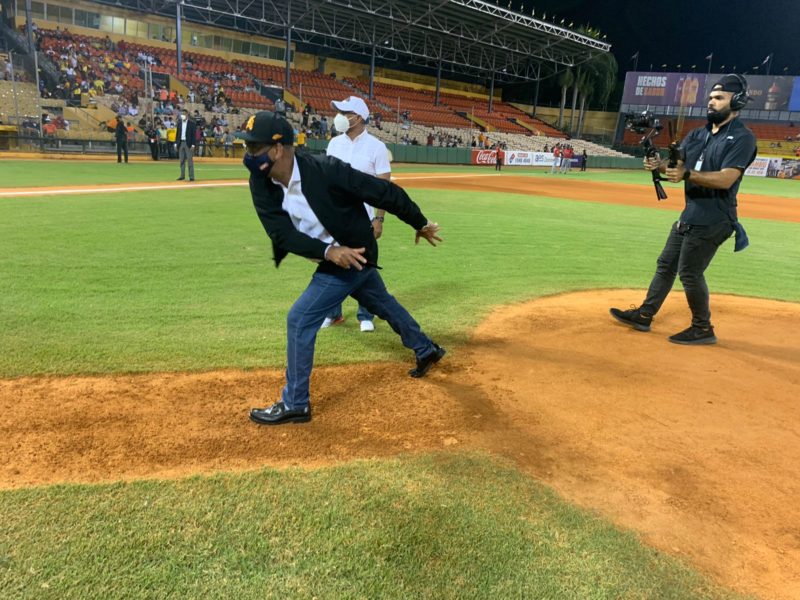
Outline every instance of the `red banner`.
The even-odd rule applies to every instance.
[[[496,151],[492,150],[485,150],[473,149],[471,153],[471,165],[490,165],[494,166],[496,162]]]

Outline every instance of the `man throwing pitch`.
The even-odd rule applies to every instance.
[[[644,161],[645,169],[663,172],[671,183],[685,181],[685,207],[678,220],[673,225],[664,248],[657,262],[657,269],[641,307],[626,310],[611,308],[610,313],[618,321],[640,331],[649,331],[652,321],[672,288],[676,275],[680,277],[692,315],[690,327],[670,337],[672,343],[693,345],[714,344],[717,340],[710,318],[709,293],[704,274],[719,246],[737,230],[737,250],[746,238],[737,218],[737,193],[744,172],[756,157],[756,138],[739,119],[739,112],[748,103],[747,82],[739,74],[725,75],[710,91],[707,112],[708,124],[690,132],[682,142],[681,151],[683,158],[676,167],[670,168],[658,156]]]
[[[309,284],[291,308],[287,320],[287,358],[286,381],[281,400],[266,408],[251,410],[250,419],[258,424],[275,425],[290,422],[308,422],[311,418],[309,384],[318,330],[326,315],[349,295],[388,323],[401,338],[403,345],[415,352],[417,366],[408,373],[413,377],[421,377],[445,355],[445,350],[432,341],[408,312],[386,289],[378,270],[378,247],[364,203],[388,211],[416,230],[416,241],[424,239],[433,245],[440,241],[438,225],[427,220],[419,208],[398,185],[363,173],[333,157],[313,156],[293,148],[293,131],[288,121],[274,113],[263,110],[249,119],[243,137],[248,148],[244,161],[251,174],[249,183],[255,209],[272,243],[276,267],[290,252],[319,263]]]

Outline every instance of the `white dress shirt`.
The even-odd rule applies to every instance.
[[[272,179],[275,184],[280,185],[284,193],[282,207],[289,215],[295,228],[302,233],[331,245],[338,245],[330,234],[321,223],[311,208],[302,191],[300,174],[296,158],[295,157],[291,177],[287,187],[279,181]]]
[[[349,164],[354,168],[364,173],[375,176],[391,173],[388,150],[385,144],[370,134],[365,130],[353,140],[345,133],[331,139],[327,148],[327,155],[335,157]],[[370,219],[374,219],[374,208],[365,203]]]

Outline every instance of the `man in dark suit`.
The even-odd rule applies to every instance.
[[[180,181],[185,179],[185,165],[188,160],[189,174],[189,181],[195,181],[193,161],[193,154],[196,142],[196,129],[195,122],[188,118],[188,111],[185,109],[181,111],[181,117],[177,125],[176,131],[175,146],[177,150],[180,161],[180,177],[177,179]]]
[[[268,408],[251,410],[250,419],[260,425],[310,421],[309,383],[317,332],[326,315],[349,295],[373,313],[385,320],[401,338],[404,345],[415,352],[417,366],[408,373],[413,377],[421,377],[445,355],[445,350],[431,340],[407,311],[386,289],[378,270],[378,247],[364,203],[393,214],[416,230],[416,240],[425,239],[432,245],[441,240],[438,225],[427,220],[418,207],[398,185],[357,171],[334,157],[311,155],[293,148],[293,129],[285,118],[266,110],[250,118],[243,134],[248,153],[243,161],[250,171],[250,189],[256,211],[272,243],[276,267],[290,252],[319,263],[310,283],[289,311],[287,322],[287,358],[286,383],[280,400]]]
[[[117,118],[117,121],[115,129],[115,138],[117,151],[118,163],[122,163],[122,156],[124,152],[124,159],[125,163],[128,163],[128,131],[125,124],[121,118]]]

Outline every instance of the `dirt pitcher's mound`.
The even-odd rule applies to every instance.
[[[247,422],[247,409],[274,401],[282,384],[282,373],[274,370],[103,377],[31,378],[0,382],[0,488],[68,481],[89,482],[254,468],[266,465],[315,465],[340,460],[443,448],[480,448],[503,454],[568,498],[641,533],[647,542],[691,561],[726,584],[769,598],[800,598],[800,354],[800,305],[725,296],[712,298],[713,317],[720,343],[710,347],[684,347],[667,343],[667,336],[688,326],[688,313],[682,293],[674,293],[647,334],[630,330],[612,321],[607,308],[639,302],[643,292],[616,290],[569,294],[498,309],[478,328],[467,347],[456,349],[422,381],[406,376],[411,362],[317,368],[312,383],[314,419],[307,425],[260,428]]]

